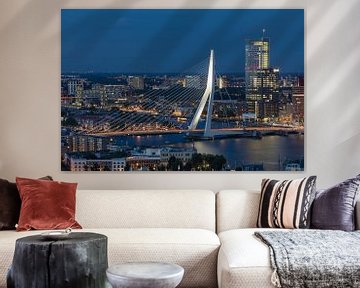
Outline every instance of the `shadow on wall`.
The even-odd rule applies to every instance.
[[[42,1],[28,1],[22,7],[0,30],[0,35],[15,26],[20,19],[27,22],[27,26],[31,27],[31,29],[34,33],[38,33],[46,29],[47,25],[56,17],[59,12],[61,7],[65,6],[71,0],[66,0],[54,2],[52,1],[40,0]],[[10,3],[6,5],[11,5]],[[18,5],[17,3],[13,5]]]
[[[314,11],[309,15],[307,23],[307,45],[312,47],[308,51],[308,56],[306,60],[309,63],[317,63],[320,58],[321,64],[319,67],[324,73],[318,74],[317,77],[322,77],[319,82],[313,82],[314,86],[313,92],[316,97],[314,97],[311,109],[315,109],[321,105],[326,101],[326,97],[331,94],[324,90],[322,85],[315,85],[318,83],[330,82],[331,87],[327,86],[329,91],[333,91],[339,83],[344,83],[346,78],[350,75],[354,75],[354,70],[359,67],[360,55],[358,52],[360,49],[360,31],[348,31],[349,21],[357,19],[360,12],[360,2],[357,0],[351,0],[345,5],[336,5],[339,1],[335,1],[328,5],[325,10],[317,10],[318,14],[315,14]],[[324,51],[330,51],[337,61],[327,61],[323,59]],[[334,45],[334,41],[343,41],[342,45]],[[335,51],[338,47],[344,51],[344,53],[335,53],[341,51]],[[341,55],[341,58],[336,59],[336,55]],[[331,71],[331,79],[327,76]],[[345,57],[342,55],[348,55]]]
[[[360,122],[360,97],[354,97],[353,93],[346,92],[344,88],[355,87],[349,91],[356,91],[357,84],[354,80],[354,76],[360,73],[360,30],[355,28],[360,26],[358,26],[358,16],[360,13],[360,2],[356,0],[351,0],[344,5],[339,1],[335,1],[329,6],[327,4],[322,7],[328,7],[324,10],[317,10],[317,15],[312,9],[307,22],[308,28],[307,46],[310,47],[307,59],[308,66],[315,67],[312,71],[310,82],[312,95],[307,95],[307,100],[312,103],[308,108],[312,115],[315,113],[324,114],[324,121],[329,121],[337,133],[336,135],[332,135],[335,146],[355,138],[360,132],[360,125],[355,124]],[[350,26],[355,27],[349,32]]]
[[[360,75],[360,31],[359,27],[360,1],[352,0],[346,2],[340,1],[324,1],[320,0],[311,4],[311,9],[306,10],[307,38],[306,36],[307,55],[306,59],[307,69],[306,77],[308,81],[306,97],[307,115],[311,116],[307,123],[307,127],[311,137],[311,145],[317,151],[323,151],[316,160],[321,167],[326,167],[328,179],[338,179],[349,176],[343,171],[360,171],[360,162],[356,160],[360,154],[359,138],[360,134],[360,97],[356,96],[359,84],[356,75]],[[333,155],[329,158],[321,157],[325,155]],[[318,119],[315,124],[312,119]],[[340,170],[339,167],[348,167]]]

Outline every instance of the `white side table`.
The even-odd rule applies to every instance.
[[[153,262],[136,262],[130,263],[119,264],[109,267],[106,272],[108,280],[114,288],[173,288],[177,287],[183,278],[184,270],[181,266],[169,263]]]

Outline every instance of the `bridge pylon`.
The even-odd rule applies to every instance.
[[[199,105],[195,113],[191,123],[189,126],[189,130],[195,130],[198,124],[199,120],[207,102],[209,101],[207,109],[207,113],[204,134],[205,137],[212,137],[213,135],[211,129],[211,119],[213,108],[213,104],[215,88],[215,63],[214,50],[211,50],[210,53],[209,66],[208,70],[207,83],[205,91],[202,97]]]

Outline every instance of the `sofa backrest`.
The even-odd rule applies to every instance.
[[[260,199],[260,191],[236,190],[224,190],[216,193],[217,221],[217,233],[219,233],[227,230],[243,228],[255,228],[256,226],[258,212]],[[358,198],[355,209],[355,220],[356,230],[360,230],[360,200]]]
[[[216,194],[217,220],[217,233],[219,233],[227,230],[243,228],[255,228],[256,226],[257,216],[260,198],[260,191],[236,190],[222,190]]]
[[[78,190],[76,196],[76,220],[85,228],[197,228],[215,231],[215,193],[208,190]]]

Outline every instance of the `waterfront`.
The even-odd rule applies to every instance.
[[[166,134],[164,135],[128,136],[118,136],[112,139],[118,145],[122,145],[138,147],[155,147],[168,146],[182,148],[189,148],[194,147],[198,153],[218,155],[223,155],[227,161],[226,167],[231,170],[242,164],[247,164],[262,163],[265,171],[280,171],[280,161],[291,160],[298,160],[304,158],[304,135],[274,136],[266,136],[261,139],[245,138],[236,138],[222,139],[210,141],[198,141],[194,142],[186,140],[185,134]]]

